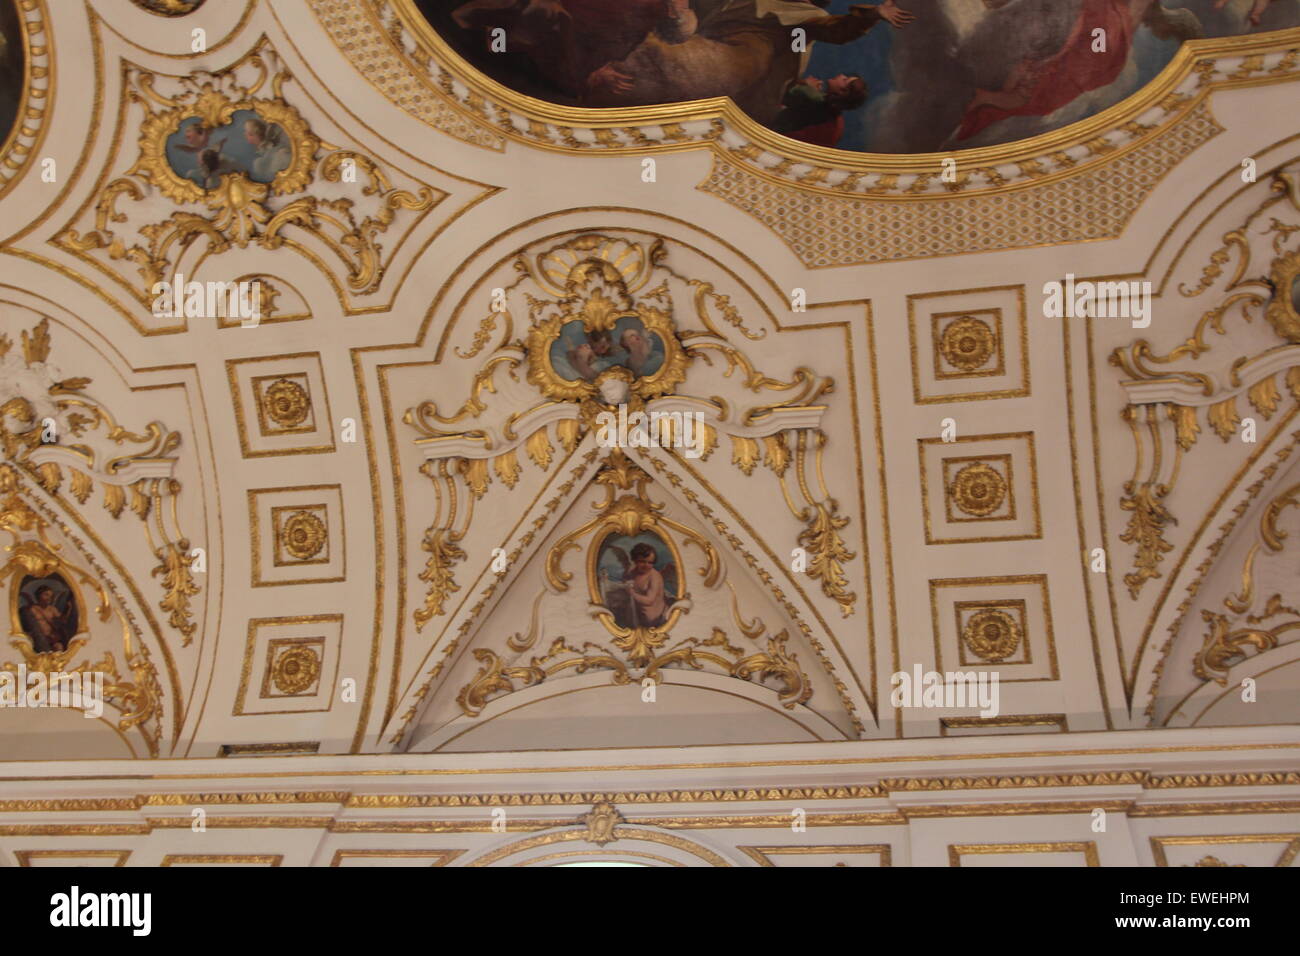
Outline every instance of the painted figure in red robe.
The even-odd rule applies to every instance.
[[[1158,36],[1184,39],[1200,36],[1200,24],[1194,14],[1184,9],[1166,9],[1156,0],[1083,0],[1078,17],[1062,48],[1047,58],[1023,60],[1012,70],[1001,90],[977,90],[966,110],[956,135],[957,140],[967,139],[996,122],[1012,116],[1046,116],[1086,93],[1112,83],[1125,67],[1137,28],[1144,23]]]

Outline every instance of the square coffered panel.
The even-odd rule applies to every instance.
[[[1008,843],[954,844],[949,846],[949,865],[956,867],[999,867],[1011,865],[1042,867],[1073,867],[1082,866],[1095,867],[1100,865],[1097,845],[1094,841],[1078,842]]]
[[[1037,539],[1042,536],[1034,439],[1031,433],[965,436],[946,443],[941,439],[918,440],[926,544],[939,544]]]
[[[337,850],[330,862],[331,867],[443,867],[466,851],[462,849],[395,849],[359,849]]]
[[[314,352],[253,359],[231,360],[226,363],[242,454],[246,458],[334,451],[333,427],[319,355]]]
[[[931,580],[930,587],[935,646],[936,669],[997,673],[1000,683],[1052,680],[1059,678],[1046,577],[1039,575]]]
[[[167,854],[159,865],[165,867],[198,866],[224,866],[229,867],[240,866],[279,867],[283,860],[283,854]]]
[[[1293,867],[1300,856],[1300,832],[1260,832],[1247,834],[1157,835],[1150,837],[1153,858],[1157,866],[1262,867]]]
[[[912,295],[908,297],[908,315],[914,400],[919,404],[928,404],[1028,396],[1030,390],[1024,286],[999,287]]]
[[[132,850],[94,849],[47,850],[16,850],[14,854],[21,867],[125,867]]]
[[[940,719],[940,734],[945,737],[1045,733],[1064,733],[1069,731],[1068,718],[1066,714],[1014,714],[987,718],[975,716],[965,716],[945,717]]]
[[[316,615],[253,619],[249,623],[240,687],[234,711],[235,715],[318,712],[330,710],[337,675],[343,620],[340,614]]]
[[[888,867],[892,865],[892,846],[887,843],[870,844],[849,844],[793,846],[743,846],[737,847],[762,866],[771,867],[811,867],[834,866],[861,867]]]
[[[337,485],[307,485],[284,488],[253,489],[248,492],[251,552],[251,579],[254,587],[342,581],[346,576],[346,541],[341,487]]]

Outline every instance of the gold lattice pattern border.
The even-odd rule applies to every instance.
[[[389,99],[408,113],[447,135],[471,144],[502,152],[506,141],[503,135],[488,128],[480,121],[447,102],[446,98],[429,89],[426,82],[412,74],[410,66],[368,8],[368,0],[310,0],[310,5],[319,21],[341,51],[366,78]]]
[[[1079,174],[1031,188],[950,197],[941,202],[870,199],[836,195],[778,182],[722,155],[716,156],[711,172],[699,188],[722,199],[759,220],[782,239],[808,268],[821,268],[1118,237],[1138,206],[1176,164],[1223,130],[1202,102],[1167,130],[1105,164]],[[955,229],[952,223],[965,223],[969,228]]]

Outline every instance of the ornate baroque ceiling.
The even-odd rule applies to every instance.
[[[595,108],[530,98],[472,68],[407,0],[20,3],[7,38],[26,75],[0,165],[0,525],[11,636],[0,670],[103,674],[103,714],[0,707],[0,755],[10,761],[191,759],[318,753],[321,791],[280,795],[332,833],[359,811],[441,806],[458,789],[361,797],[344,777],[400,759],[468,774],[519,763],[537,772],[508,786],[517,805],[555,805],[519,829],[578,834],[517,846],[479,841],[483,864],[639,828],[640,853],[680,862],[769,863],[784,853],[766,837],[689,845],[667,832],[690,804],[725,831],[713,801],[750,799],[755,820],[783,815],[791,799],[832,800],[818,826],[906,826],[940,795],[1058,769],[1074,735],[1128,733],[1137,754],[1180,751],[1215,728],[1213,763],[1266,804],[1297,783],[1276,753],[1300,722],[1300,496],[1300,136],[1295,125],[1300,28],[1231,30],[1182,44],[1137,92],[1033,136],[946,153],[857,152],[797,141],[761,125],[727,98]],[[1206,764],[1083,758],[1091,777],[1031,786],[1105,788],[1108,802],[1140,819]],[[1069,281],[1151,283],[1150,323],[1051,312],[1045,287]],[[897,705],[891,676],[913,670],[998,675],[999,708]],[[263,313],[255,324],[190,301],[159,306],[158,283],[258,283]],[[673,447],[606,447],[598,417],[619,407],[677,416]],[[800,771],[638,775],[660,748],[712,767],[755,753]],[[172,825],[141,814],[188,801],[161,784],[111,795],[132,834]],[[927,754],[966,776],[935,785],[921,762],[863,779],[834,762],[917,761]],[[816,841],[798,853],[861,853],[888,864],[892,837]],[[668,818],[639,820],[633,795],[669,789]],[[633,597],[639,579],[659,581],[658,604]],[[25,789],[31,813],[52,792]],[[563,751],[595,752],[566,770]],[[1004,736],[1037,735],[1043,751]]]

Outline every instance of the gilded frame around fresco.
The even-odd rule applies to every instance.
[[[19,647],[19,642],[31,639],[22,626],[19,602],[22,581],[28,577],[44,578],[56,574],[61,578],[71,594],[77,611],[77,630],[62,654],[67,655],[85,642],[90,620],[82,593],[76,582],[78,577],[95,588],[94,579],[37,540],[15,543],[7,549],[13,556],[0,570],[0,585],[8,590],[11,634],[11,643]],[[106,596],[101,595],[101,610],[106,609]],[[28,648],[20,647],[26,658]],[[36,653],[34,644],[29,650]]]
[[[593,313],[589,307],[579,314],[567,313],[550,317],[530,331],[527,344],[528,380],[541,388],[547,397],[556,400],[576,399],[591,400],[600,396],[602,385],[611,378],[626,381],[630,393],[645,401],[670,393],[683,378],[688,358],[676,338],[670,318],[664,312],[638,304],[630,309],[621,309],[604,300],[610,310]],[[652,375],[638,376],[621,366],[614,366],[603,371],[593,380],[573,380],[562,377],[551,362],[551,349],[569,323],[581,322],[585,332],[612,331],[619,319],[634,318],[664,343],[665,357],[663,364]]]
[[[228,173],[223,178],[223,185],[216,190],[209,190],[178,175],[167,160],[166,151],[167,140],[187,119],[196,118],[209,129],[215,130],[231,122],[237,111],[253,112],[266,123],[279,125],[285,132],[292,147],[292,159],[288,167],[278,172],[270,183],[265,184],[270,194],[279,196],[302,191],[312,182],[315,159],[320,143],[298,111],[287,103],[265,98],[251,97],[235,100],[208,85],[193,102],[177,105],[149,116],[141,126],[139,139],[140,155],[135,166],[128,174],[143,173],[167,197],[177,203],[195,203],[203,201],[210,193],[224,188],[233,191],[247,191],[254,182],[241,173]]]
[[[664,523],[650,516],[651,523],[640,528],[634,533],[649,533],[655,535],[669,551],[678,573],[678,594],[662,625],[650,628],[627,628],[619,625],[611,611],[601,611],[599,616],[603,625],[620,641],[631,641],[634,645],[644,641],[653,644],[665,638],[680,618],[683,612],[680,602],[689,597],[685,587],[685,569],[680,551]],[[598,562],[606,541],[612,537],[627,536],[625,528],[619,527],[617,514],[604,518],[601,526],[593,535],[587,547],[587,580],[590,599],[593,605],[604,606],[605,596],[601,593]]]
[[[591,401],[601,398],[604,383],[616,379],[624,382],[630,395],[642,403],[671,393],[684,380],[689,357],[679,341],[670,314],[631,296],[646,280],[660,250],[652,247],[644,263],[644,276],[629,276],[604,257],[607,241],[595,236],[581,238],[572,245],[571,255],[583,257],[569,268],[565,280],[561,310],[540,321],[529,330],[525,345],[529,382],[538,386],[548,399]],[[665,352],[661,366],[649,375],[638,375],[620,364],[606,369],[592,380],[563,378],[552,363],[551,349],[569,324],[579,321],[586,333],[612,332],[623,318],[633,318],[661,341]],[[538,263],[539,271],[546,272],[546,260]]]
[[[897,179],[915,174],[937,179],[942,159],[953,151],[926,153],[869,153],[814,145],[790,139],[751,119],[727,96],[654,105],[604,108],[566,106],[522,94],[480,72],[459,55],[420,13],[414,0],[376,0],[376,6],[392,8],[391,30],[402,30],[417,50],[405,55],[418,64],[421,60],[452,75],[466,88],[466,111],[482,125],[537,146],[571,152],[612,151],[638,153],[716,145],[722,126],[739,131],[750,143],[741,149],[769,153],[786,160],[783,165],[808,164],[853,174],[879,173],[892,179],[888,189],[880,182],[881,193],[902,187]],[[1256,57],[1273,50],[1283,50],[1300,39],[1300,28],[1185,41],[1156,77],[1120,103],[1066,126],[1022,140],[960,150],[962,168],[983,170],[1015,165],[1019,176],[1036,179],[1047,175],[1042,163],[1073,147],[1095,143],[1110,130],[1138,126],[1138,119],[1153,108],[1163,105],[1200,63],[1222,57]],[[980,188],[965,175],[931,198],[944,198],[953,192],[997,190],[1011,183],[994,175]],[[650,125],[666,128],[662,139],[633,136],[627,147],[608,141],[614,135]],[[492,123],[488,114],[505,109],[520,115],[528,125],[527,133],[502,122]],[[685,133],[684,124],[711,123],[716,129],[698,136]],[[558,143],[540,135],[545,127],[570,134]],[[575,138],[576,130],[595,133],[592,144]],[[1066,164],[1056,175],[1069,175],[1075,164]],[[1264,82],[1286,79],[1281,70]],[[810,188],[828,188],[809,181]],[[1240,78],[1249,81],[1244,69]]]
[[[627,654],[634,666],[646,667],[690,604],[686,584],[686,570],[680,550],[670,531],[680,534],[701,551],[706,564],[698,570],[705,588],[713,588],[721,578],[722,567],[716,548],[692,529],[662,514],[663,506],[652,502],[645,493],[650,477],[616,450],[607,461],[606,468],[597,481],[605,487],[607,498],[599,507],[599,514],[562,538],[550,549],[545,562],[545,574],[548,585],[557,592],[567,591],[573,573],[563,570],[562,563],[566,552],[584,547],[579,542],[587,538],[586,574],[591,611],[614,638],[615,645]],[[663,624],[652,627],[627,628],[618,624],[612,611],[604,606],[599,580],[598,560],[605,540],[612,535],[632,536],[643,532],[653,533],[666,546],[678,571],[678,595]],[[618,495],[618,491],[631,491],[635,485],[635,493]]]

